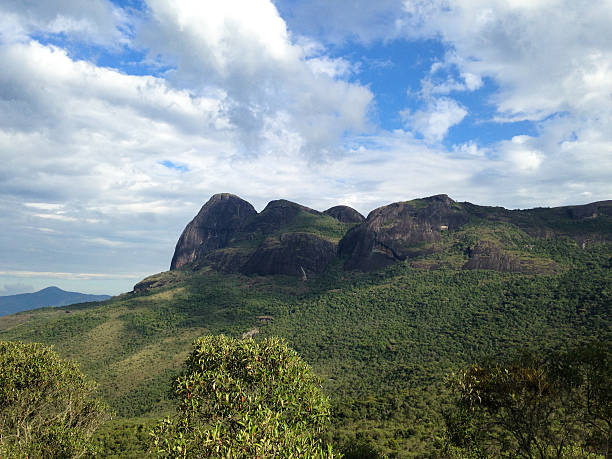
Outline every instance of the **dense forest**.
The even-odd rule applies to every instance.
[[[345,269],[346,257],[334,258],[323,271],[304,279],[299,276],[247,274],[196,263],[150,277],[138,289],[107,301],[53,309],[43,309],[0,318],[0,341],[33,341],[53,345],[59,356],[77,361],[85,374],[99,383],[97,395],[110,405],[115,417],[96,432],[95,443],[105,457],[139,457],[150,445],[150,434],[158,420],[176,410],[168,389],[179,373],[197,337],[222,334],[237,338],[283,338],[322,380],[323,391],[331,400],[331,416],[325,439],[347,457],[435,457],[462,453],[449,449],[449,413],[460,405],[461,395],[457,390],[458,375],[480,362],[496,362],[503,366],[526,351],[538,356],[540,367],[545,368],[548,357],[597,342],[612,342],[612,244],[607,242],[611,226],[587,220],[588,230],[560,219],[554,223],[559,231],[542,237],[524,227],[537,228],[538,213],[519,217],[528,222],[493,221],[476,217],[457,228],[442,232],[434,247],[370,272]],[[478,248],[496,246],[489,258],[510,260],[521,269],[493,269],[469,264]],[[293,230],[303,232],[310,228],[322,235],[330,228],[337,243],[339,225],[329,225],[329,216],[324,215],[316,226],[301,218]],[[578,238],[575,228],[590,237]]]

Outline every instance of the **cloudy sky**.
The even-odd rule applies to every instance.
[[[612,0],[325,0],[0,0],[0,295],[32,291],[50,285],[83,292],[116,294],[128,290],[145,275],[167,270],[179,232],[214,192],[235,192],[261,210],[270,199],[285,198],[322,210],[342,202],[365,213],[385,203],[444,193],[459,201],[518,208],[575,204],[612,199]]]

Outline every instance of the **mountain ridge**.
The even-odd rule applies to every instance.
[[[583,245],[595,241],[612,240],[612,201],[602,201],[576,206],[514,210],[455,201],[444,193],[418,199],[396,202],[376,208],[365,217],[349,206],[336,206],[321,212],[284,199],[270,201],[259,214],[250,203],[230,193],[214,194],[183,232],[175,249],[171,270],[190,265],[196,270],[209,267],[225,272],[240,272],[246,274],[283,274],[301,277],[320,274],[332,260],[338,257],[344,259],[344,269],[375,270],[396,262],[431,255],[444,249],[443,234],[455,232],[471,224],[507,224],[537,238],[565,236],[575,239]],[[491,269],[511,271],[534,270],[515,255],[504,253],[501,241],[478,240],[465,250],[471,259],[463,265],[465,269]],[[325,218],[332,218],[337,224],[332,224]],[[191,254],[187,257],[180,255],[187,252]]]
[[[54,307],[65,306],[78,303],[82,303],[94,301],[103,301],[112,297],[108,295],[96,295],[73,292],[63,290],[55,286],[51,286],[32,293],[25,293],[12,295],[0,296],[0,316],[12,314],[23,311],[44,307]]]

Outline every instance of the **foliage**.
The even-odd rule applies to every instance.
[[[12,342],[0,342],[0,457],[21,457],[62,458],[79,457],[92,450],[90,438],[98,426],[109,417],[104,404],[91,397],[96,385],[82,374],[75,363],[63,360],[49,347],[39,344]]]
[[[156,424],[155,420],[144,418],[136,418],[128,419],[118,418],[110,421],[101,426],[96,432],[92,439],[95,448],[104,459],[113,459],[117,458],[126,459],[140,459],[149,455],[151,439],[150,433]]]
[[[319,380],[305,363],[280,339],[272,338],[257,342],[251,340],[237,340],[222,335],[203,337],[196,341],[193,351],[185,363],[185,370],[174,382],[172,387],[173,395],[178,401],[178,415],[161,422],[154,431],[155,443],[158,455],[166,457],[333,457],[333,452],[324,446],[321,438],[329,420],[330,409],[328,400],[321,392]]]
[[[344,271],[339,259],[322,275],[303,282],[298,278],[282,276],[246,276],[209,270],[168,272],[157,275],[151,289],[122,295],[108,302],[66,309],[41,310],[0,318],[0,339],[15,340],[39,339],[65,357],[79,361],[83,372],[100,383],[99,393],[121,417],[164,417],[173,411],[166,387],[178,373],[196,338],[210,333],[237,337],[257,327],[257,339],[279,335],[322,377],[324,392],[330,396],[334,411],[329,435],[335,445],[349,445],[354,440],[373,445],[376,450],[391,457],[421,457],[440,453],[444,423],[441,415],[449,400],[441,383],[444,375],[490,356],[500,360],[527,346],[543,354],[589,340],[612,338],[612,276],[610,243],[590,242],[584,245],[566,237],[537,238],[506,222],[485,223],[475,221],[456,231],[443,232],[437,252],[369,273]],[[467,250],[480,240],[491,241],[538,269],[518,273],[460,269],[468,258]],[[118,435],[127,437],[132,430],[118,427]],[[273,317],[264,323],[258,318],[262,316]]]
[[[498,457],[553,458],[570,457],[574,454],[584,457],[600,454],[609,457],[612,440],[611,418],[612,366],[609,343],[582,346],[567,353],[552,353],[547,360],[532,353],[525,353],[507,364],[491,362],[475,364],[452,379],[451,385],[457,398],[454,409],[447,412],[446,423],[450,446],[476,457]]]

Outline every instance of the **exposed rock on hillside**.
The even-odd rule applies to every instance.
[[[517,210],[455,202],[444,194],[387,205],[372,211],[366,219],[355,210],[347,206],[336,206],[322,212],[283,199],[271,201],[261,213],[257,213],[251,204],[231,194],[218,194],[211,198],[184,230],[177,244],[171,267],[172,271],[187,264],[195,271],[206,267],[223,272],[269,275],[282,274],[303,277],[322,272],[337,254],[345,258],[345,269],[374,270],[410,258],[413,266],[434,269],[446,266],[514,272],[549,273],[557,272],[560,268],[552,258],[532,253],[533,243],[530,239],[570,237],[582,248],[612,239],[612,201],[605,201],[579,206]],[[137,289],[146,289],[153,286],[143,281]],[[446,231],[450,237],[442,237]]]
[[[244,274],[259,274],[263,275],[280,274],[299,276],[322,272],[336,255],[336,245],[326,240],[311,234],[299,233],[290,233],[275,237],[267,238],[257,249],[242,269]]]
[[[369,214],[365,222],[349,231],[341,241],[339,247],[339,254],[348,258],[344,266],[349,269],[371,270],[385,266],[395,261],[427,254],[436,249],[432,244],[440,239],[442,231],[453,230],[468,222],[468,214],[461,205],[445,195],[437,195],[420,200],[395,203],[376,209]]]
[[[233,236],[249,219],[258,213],[251,204],[237,196],[227,193],[215,194],[201,209],[194,219],[189,223],[181,235],[177,243],[171,265],[171,269],[176,269],[217,249],[225,247]]]
[[[365,220],[364,216],[354,209],[348,206],[343,205],[339,205],[326,210],[322,213],[331,216],[344,223],[361,223]]]
[[[249,274],[284,274],[302,277],[323,271],[331,259],[336,256],[337,245],[329,239],[324,230],[329,223],[330,217],[310,208],[285,200],[271,201],[259,215],[250,204],[235,196],[227,194],[213,196],[189,225],[185,229],[179,240],[170,269],[176,269],[189,263],[196,270],[206,266],[225,272],[241,272]]]
[[[499,246],[487,241],[481,241],[468,251],[469,260],[464,264],[463,269],[483,269],[507,272],[516,272],[521,271],[519,259],[503,252]]]

